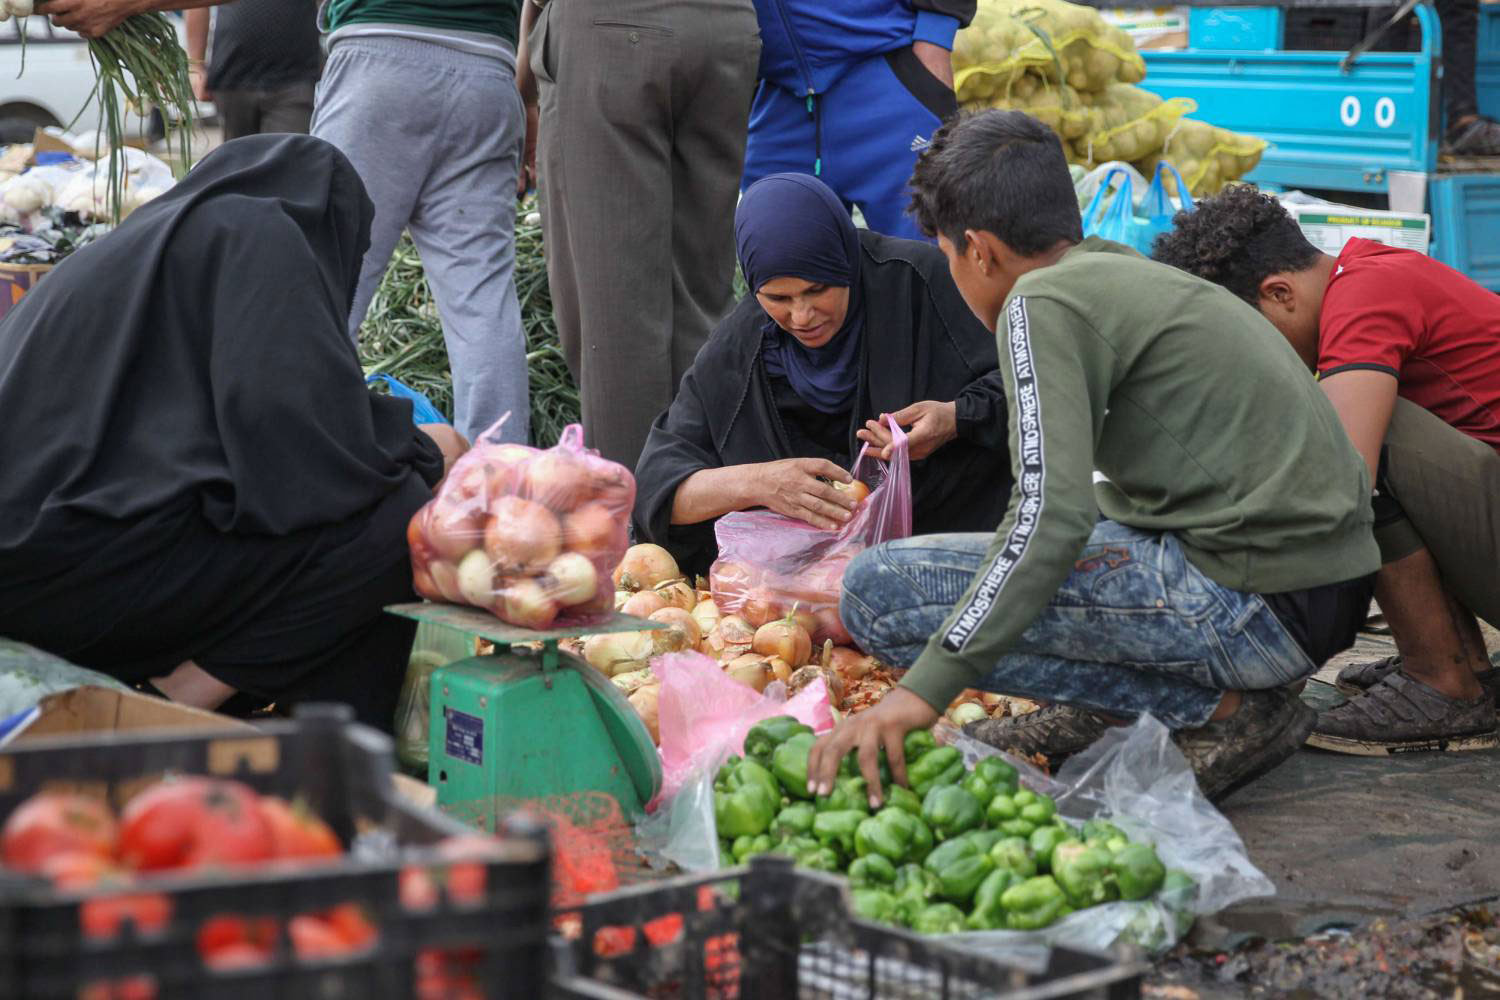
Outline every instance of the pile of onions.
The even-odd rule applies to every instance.
[[[569,427],[556,447],[547,450],[481,441],[454,464],[435,497],[412,517],[407,534],[416,591],[427,599],[482,607],[512,625],[537,630],[550,629],[560,617],[577,624],[600,620],[614,609],[614,594],[609,582],[626,553],[628,522],[635,496],[635,481],[628,470],[583,447],[580,428]]]

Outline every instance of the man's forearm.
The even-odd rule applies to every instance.
[[[517,53],[517,84],[524,102],[529,106],[537,102],[538,97],[536,80],[530,66],[530,53],[529,38],[539,10],[536,4],[530,0],[522,0]]]
[[[190,60],[201,63],[206,59],[207,45],[211,16],[207,8],[203,7],[189,10],[185,19],[186,23],[187,53]]]

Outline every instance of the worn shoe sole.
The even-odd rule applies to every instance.
[[[1431,739],[1402,741],[1396,740],[1389,741],[1365,740],[1314,733],[1307,738],[1306,746],[1350,755],[1371,756],[1389,756],[1412,752],[1459,752],[1500,748],[1500,729],[1482,733],[1460,734]]]
[[[1218,803],[1236,791],[1279,766],[1295,754],[1306,741],[1317,721],[1317,712],[1295,699],[1288,699],[1294,710],[1285,714],[1283,725],[1270,736],[1256,753],[1247,758],[1243,770],[1219,788],[1204,788],[1200,777],[1200,789],[1210,802]]]

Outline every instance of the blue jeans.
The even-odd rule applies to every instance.
[[[1174,534],[1152,534],[1102,519],[1055,597],[975,687],[989,691],[1075,705],[1114,715],[1133,716],[1147,711],[1172,729],[1195,727],[1206,723],[1226,691],[1268,689],[1288,685],[1313,673],[1316,667],[1258,595],[1228,589],[1212,581],[1188,562]],[[876,546],[856,557],[845,575],[841,617],[857,644],[893,666],[904,670],[914,662],[983,566],[991,534],[947,534],[912,538]]]

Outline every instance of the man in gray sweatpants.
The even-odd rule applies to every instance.
[[[683,376],[714,325],[731,307],[734,264],[733,221],[761,45],[753,0],[550,0],[543,7],[526,0],[524,24],[536,23],[523,46],[522,94],[533,101],[536,87],[527,80],[529,70],[540,84],[541,139],[539,181],[549,279],[558,330],[570,368],[579,385],[586,442],[606,457],[634,468],[654,418],[669,405]]]
[[[526,443],[529,430],[528,378],[523,328],[514,285],[514,202],[526,128],[525,110],[515,83],[515,50],[520,0],[497,0],[488,4],[447,4],[432,0],[326,0],[321,14],[329,35],[330,54],[317,94],[311,133],[334,144],[352,161],[376,206],[371,237],[350,319],[350,332],[355,337],[403,229],[409,230],[421,256],[443,326],[453,376],[456,429],[471,441],[507,412],[511,415],[495,440]]]

